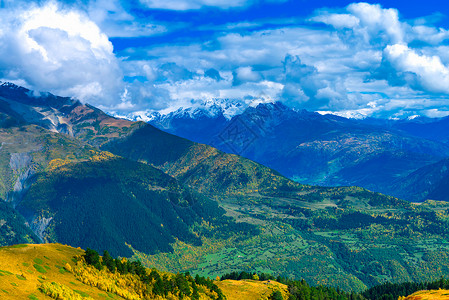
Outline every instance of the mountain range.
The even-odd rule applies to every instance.
[[[400,282],[430,280],[449,274],[449,249],[446,241],[449,204],[445,202],[427,201],[419,205],[357,187],[322,187],[295,182],[271,168],[238,155],[226,153],[208,145],[194,142],[163,131],[143,122],[134,122],[112,117],[94,107],[72,99],[37,93],[11,84],[1,84],[0,89],[0,148],[1,196],[5,201],[0,229],[15,237],[0,240],[3,245],[21,242],[61,242],[76,247],[92,248],[101,251],[108,248],[113,254],[138,259],[146,265],[173,272],[189,272],[211,277],[235,271],[265,272],[288,277],[303,278],[312,284],[321,284],[359,291],[386,281]],[[403,149],[405,154],[393,155],[394,159],[410,156],[415,167],[438,162],[447,150],[445,143],[421,139],[412,139],[409,135],[387,132],[343,118],[294,111],[273,105],[257,107],[247,112],[248,120],[257,121],[259,114],[249,114],[265,107],[272,107],[263,121],[272,120],[257,132],[258,122],[248,127],[250,132],[263,134],[269,139],[276,122],[286,118],[276,116],[286,114],[303,115],[303,124],[315,124],[317,118],[322,126],[310,126],[308,130],[331,141],[343,136],[349,124],[355,124],[352,134],[374,144],[365,148],[362,143],[351,154],[351,148],[358,144],[349,137],[346,145],[347,165],[359,153],[374,153],[371,162],[381,158],[388,150],[384,144]],[[311,137],[311,133],[305,130],[297,136]]]
[[[154,114],[147,119],[149,123],[167,132],[201,143],[208,144],[228,153],[238,154],[272,168],[289,178],[302,183],[329,186],[344,186],[357,185],[376,191],[397,196],[410,201],[424,201],[428,195],[434,195],[430,191],[417,193],[407,187],[408,176],[422,168],[428,168],[449,156],[449,147],[447,137],[449,118],[436,119],[416,118],[407,120],[349,119],[332,115],[323,115],[302,110],[291,109],[280,103],[261,103],[254,107],[248,107],[241,113],[230,118],[224,115],[223,110],[217,109],[212,113],[207,113],[208,105],[193,109],[179,110],[166,115]],[[437,197],[436,200],[445,200]]]

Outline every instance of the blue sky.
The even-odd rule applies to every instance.
[[[418,115],[437,117],[449,116],[449,8],[442,1],[430,0],[424,1],[374,1],[360,2],[333,0],[322,1],[302,0],[125,0],[34,1],[0,0],[0,80],[14,82],[38,91],[49,91],[56,94],[78,98],[113,113],[121,115],[144,115],[154,111],[168,112],[181,107],[197,106],[205,101],[216,98],[248,105],[272,101],[281,101],[293,107],[354,117],[369,116],[387,118],[402,118]]]

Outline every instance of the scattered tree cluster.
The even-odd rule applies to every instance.
[[[219,279],[224,280],[228,279],[237,280],[243,280],[248,279],[264,281],[267,280],[274,280],[287,285],[290,295],[288,300],[396,300],[400,297],[408,296],[418,291],[425,290],[431,290],[444,289],[449,290],[449,279],[441,278],[439,280],[430,282],[416,282],[394,283],[386,283],[372,287],[361,293],[347,292],[342,291],[338,288],[323,286],[309,286],[305,280],[293,280],[279,276],[275,277],[270,274],[263,273],[259,274],[242,271],[243,272],[233,272],[225,274]],[[283,299],[273,293],[269,299]]]
[[[361,300],[365,299],[362,295],[351,293],[347,293],[331,287],[323,286],[311,286],[307,284],[305,280],[292,280],[280,276],[276,277],[270,274],[263,273],[259,274],[242,271],[243,272],[232,272],[224,275],[219,279],[224,280],[228,279],[237,280],[251,279],[260,281],[273,280],[287,285],[289,293],[290,293],[289,300],[355,300]],[[282,299],[282,294],[273,292],[269,299]]]
[[[208,289],[207,294],[214,295],[216,300],[220,300],[225,299],[222,292],[214,282],[208,278],[201,277],[197,275],[193,278],[189,273],[178,273],[174,275],[163,274],[154,269],[150,271],[141,265],[141,261],[130,261],[126,259],[114,258],[105,250],[102,257],[94,250],[87,248],[83,257],[87,264],[93,266],[99,270],[106,269],[113,273],[119,273],[123,275],[130,274],[137,275],[143,284],[148,287],[143,293],[144,296],[156,295],[166,297],[169,295],[176,295],[179,299],[188,298],[198,300],[200,297],[200,293],[205,292],[204,289]]]

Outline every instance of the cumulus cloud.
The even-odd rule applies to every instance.
[[[285,83],[281,97],[289,104],[295,106],[300,106],[304,108],[308,107],[309,108],[313,106],[320,106],[322,105],[317,105],[315,97],[319,88],[324,88],[325,84],[319,80],[317,80],[317,70],[315,67],[302,64],[300,57],[296,56],[287,55],[283,63],[284,67]]]
[[[405,82],[415,88],[431,92],[449,94],[449,68],[443,64],[438,56],[432,56],[420,55],[414,50],[403,44],[396,44],[394,45],[389,45],[385,48],[384,55],[385,60],[393,69],[394,74],[401,78]]]
[[[343,61],[340,67],[347,68],[346,72],[342,72],[347,78],[341,82],[341,74],[330,82],[330,86],[335,86],[328,97],[332,99],[334,92],[339,90],[346,93],[345,100],[340,97],[344,94],[340,92],[336,100],[330,100],[329,105],[336,110],[346,114],[359,113],[376,116],[406,116],[413,113],[428,115],[433,105],[448,105],[434,94],[448,94],[448,70],[449,57],[446,53],[446,47],[440,44],[448,38],[448,30],[428,25],[425,19],[405,21],[401,20],[399,11],[395,9],[385,9],[380,4],[354,3],[341,10],[320,10],[309,21],[324,23],[331,26],[333,31],[342,43],[351,48],[352,57],[346,58],[341,56],[344,51],[337,53]],[[377,91],[383,91],[382,97],[376,96],[372,99],[367,99],[366,94],[373,95]],[[360,106],[357,110],[356,105]]]
[[[233,73],[233,79],[234,77],[233,85],[235,86],[243,84],[241,83],[252,82],[256,82],[261,80],[261,75],[257,72],[255,72],[250,66],[248,67],[240,67],[236,69]]]
[[[85,101],[106,106],[119,99],[122,88],[121,80],[122,76],[118,61],[113,52],[113,47],[107,36],[99,29],[97,25],[88,19],[86,15],[74,10],[63,10],[55,3],[50,2],[42,6],[35,6],[25,9],[4,10],[0,12],[0,22],[2,30],[0,34],[0,77],[5,81],[24,81],[27,86],[34,89],[53,92],[60,95],[73,96]]]
[[[117,113],[149,109],[168,111],[213,98],[238,100],[249,104],[264,101],[283,101],[292,106],[347,115],[370,115],[379,117],[404,116],[411,114],[438,115],[435,111],[447,105],[445,97],[449,94],[449,47],[443,43],[449,38],[449,31],[424,20],[402,20],[399,10],[382,8],[379,4],[354,3],[338,10],[320,9],[308,20],[243,20],[227,24],[204,24],[194,29],[177,17],[175,22],[156,20],[152,16],[169,15],[181,16],[185,13],[160,11],[153,14],[153,9],[184,11],[186,10],[247,8],[251,5],[284,0],[230,0],[226,1],[198,0],[143,0],[132,2],[117,0],[78,0],[64,5],[46,4],[0,11],[0,79],[18,82],[33,88],[76,97]],[[179,32],[183,39],[174,34],[175,43],[158,43],[161,39],[157,38],[155,44],[140,45],[147,37],[171,32]],[[111,40],[122,42],[131,37],[135,45],[114,54],[110,37],[120,38]],[[205,33],[208,39],[201,43],[196,35]]]

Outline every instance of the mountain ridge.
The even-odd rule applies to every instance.
[[[131,254],[148,265],[165,267],[166,271],[189,272],[212,277],[229,272],[242,270],[273,273],[287,277],[304,278],[312,284],[322,283],[348,290],[360,291],[387,280],[395,282],[430,279],[449,273],[446,267],[449,253],[444,242],[447,229],[448,203],[428,202],[418,205],[356,187],[324,187],[303,185],[285,178],[276,171],[237,155],[228,154],[205,144],[200,144],[169,134],[142,122],[123,121],[108,116],[98,109],[81,104],[64,113],[73,117],[73,122],[66,118],[72,127],[73,136],[52,132],[40,126],[21,121],[0,129],[12,140],[18,136],[25,142],[12,145],[4,144],[0,152],[4,156],[3,167],[14,180],[22,174],[30,162],[40,162],[29,188],[17,204],[17,208],[32,224],[34,215],[39,222],[34,231],[50,241],[64,240],[69,243],[97,248],[107,243],[115,253]],[[165,239],[158,244],[148,236],[140,245],[135,242],[150,230],[157,236],[163,235]],[[331,125],[343,121],[338,116],[324,119]],[[43,151],[21,149],[25,143]],[[13,165],[19,171],[14,173],[10,163],[13,155],[16,160]],[[126,225],[126,221],[138,228],[132,232]],[[49,143],[41,144],[40,136],[46,136]],[[432,273],[428,270],[440,265],[444,266]],[[320,118],[316,115],[304,113],[309,118]],[[20,159],[15,153],[25,153]]]
[[[235,116],[230,120],[209,118],[205,121],[201,119],[196,120],[190,116],[180,118],[165,116],[163,127],[156,122],[149,122],[163,130],[199,142],[211,145],[225,152],[238,154],[263,164],[278,171],[285,176],[302,183],[330,186],[355,185],[385,193],[394,193],[394,188],[390,187],[391,183],[425,166],[449,156],[449,146],[441,141],[430,140],[415,136],[390,124],[373,120],[353,120],[331,115],[323,115],[302,110],[294,110],[278,102],[260,104],[254,107],[248,107],[242,114]]]

